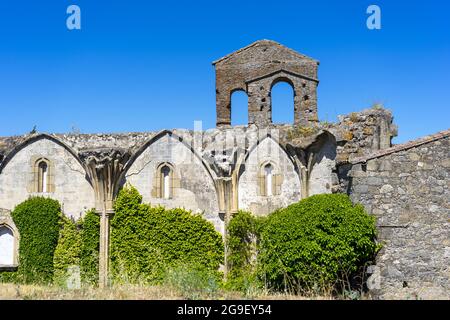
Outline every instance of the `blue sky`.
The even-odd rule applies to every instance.
[[[119,1],[83,0],[35,1],[7,0],[0,2],[0,136],[28,133],[35,124],[40,132],[70,132],[74,128],[84,133],[103,132],[151,131],[166,128],[193,128],[193,120],[202,120],[204,128],[215,127],[215,85],[212,61],[259,39],[274,40],[320,61],[318,99],[320,120],[335,121],[338,115],[360,110],[380,101],[392,110],[399,128],[399,137],[393,141],[399,143],[450,128],[450,2],[438,0],[416,1],[357,0],[353,1],[252,1]],[[292,93],[287,85],[279,84],[273,92],[275,122],[292,120]],[[382,12],[382,30],[372,32],[366,28],[366,8],[371,4],[380,5]],[[66,27],[66,8],[73,3],[81,7],[83,29],[70,32]],[[243,97],[233,96],[233,123],[244,123]]]

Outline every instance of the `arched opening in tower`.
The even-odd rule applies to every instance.
[[[231,93],[231,123],[234,127],[234,125],[248,125],[248,96],[246,92],[242,90],[238,90]]]
[[[293,87],[289,82],[283,81],[278,81],[272,86],[271,93],[271,101],[272,119],[272,123],[278,124],[282,123],[293,124],[294,122],[294,91]]]

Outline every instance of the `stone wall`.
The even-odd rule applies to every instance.
[[[155,132],[112,134],[32,134],[15,137],[0,138],[0,153],[4,159],[0,161],[0,206],[10,210],[31,195],[36,195],[30,187],[33,181],[33,159],[46,156],[54,165],[56,191],[45,194],[62,202],[66,214],[76,217],[95,206],[95,194],[89,174],[81,156],[86,151],[120,148],[131,155],[131,159],[126,163],[124,180],[136,186],[143,195],[146,202],[174,207],[183,207],[198,212],[204,212],[206,218],[214,223],[217,229],[224,232],[224,213],[241,209],[253,211],[257,214],[265,214],[313,194],[337,192],[343,189],[349,178],[343,174],[339,181],[341,165],[357,155],[368,154],[380,148],[379,143],[374,147],[372,141],[379,140],[383,134],[390,139],[392,123],[392,117],[389,111],[382,109],[371,109],[342,117],[341,122],[332,124],[322,123],[306,127],[286,124],[261,127],[255,125],[218,128],[201,131],[178,129]],[[175,197],[165,200],[152,196],[157,165],[163,161],[175,164],[177,176],[180,186]],[[261,163],[270,159],[280,169],[280,193],[270,197],[258,195],[258,169]],[[221,194],[218,178],[232,179],[235,173],[237,180],[231,193]],[[384,122],[390,124],[385,131],[374,130]],[[271,141],[270,146],[265,146],[267,141]]]
[[[385,245],[377,258],[377,265],[369,282],[372,287],[374,296],[381,298],[413,299],[418,298],[450,298],[450,144],[450,130],[417,141],[387,149],[366,157],[355,159],[353,168],[350,173],[351,180],[350,193],[353,200],[363,204],[369,212],[376,216],[379,233],[379,241]]]
[[[301,200],[301,180],[286,152],[272,138],[268,137],[263,140],[248,154],[241,174],[239,178],[238,194],[239,198],[239,209],[246,210],[251,212],[256,215],[266,215],[280,208]],[[273,164],[274,172],[273,194],[269,196],[260,191],[265,187],[261,174],[266,164]]]
[[[72,217],[77,218],[81,217],[85,212],[95,206],[94,190],[86,178],[86,172],[76,157],[72,154],[62,145],[48,139],[42,138],[27,144],[19,146],[18,150],[13,151],[14,155],[9,160],[3,169],[0,174],[0,208],[11,210],[18,204],[26,200],[29,196],[36,195],[50,197],[59,201],[65,214]],[[52,169],[49,178],[53,180],[53,189],[51,192],[38,194],[34,188],[35,178],[34,174],[35,159],[44,158],[49,160],[52,165]]]
[[[167,133],[153,142],[141,153],[127,171],[126,176],[126,181],[138,189],[143,196],[143,201],[155,205],[162,205],[169,208],[174,208],[181,207],[199,213],[203,213],[205,218],[213,223],[218,231],[224,234],[224,225],[219,216],[218,200],[213,179],[201,160],[185,145],[177,139]],[[169,164],[174,171],[174,177],[173,196],[169,199],[165,199],[158,196],[155,191],[157,168],[164,163]]]
[[[331,132],[336,137],[337,145],[337,159],[338,163],[347,163],[356,158],[371,154],[377,151],[391,147],[392,143],[392,138],[397,136],[397,127],[393,122],[393,117],[391,111],[377,105],[361,111],[339,116],[337,123],[321,123],[322,128]]]
[[[231,100],[231,94],[235,91],[245,91],[248,96],[248,106],[249,124],[266,125],[272,123],[271,100],[271,88],[279,81],[288,82],[294,89],[294,118],[296,124],[307,125],[311,122],[317,122],[317,89],[318,81],[317,72],[319,63],[315,60],[270,40],[262,40],[254,43],[214,62],[216,73],[216,99],[217,127],[231,125],[231,115],[232,111]]]

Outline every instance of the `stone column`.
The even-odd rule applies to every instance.
[[[114,149],[109,148],[105,149],[85,150],[80,155],[85,165],[89,177],[94,189],[96,200],[96,209],[100,217],[100,241],[99,264],[99,285],[101,289],[107,286],[109,277],[108,273],[109,269],[109,246],[110,220],[114,214],[113,204],[120,188],[124,172],[124,167],[130,157],[130,152],[123,149]]]
[[[228,271],[227,264],[227,257],[228,253],[227,246],[227,229],[228,223],[231,217],[231,213],[233,204],[233,182],[232,178],[228,177],[220,177],[215,180],[216,188],[218,193],[219,205],[219,211],[224,217],[224,252],[225,256],[224,263],[224,274],[226,279]]]
[[[317,99],[317,90],[318,82],[313,80],[309,80],[301,83],[301,85],[297,85],[295,89],[296,91],[296,95],[294,101],[295,107],[294,105],[295,110],[294,121],[295,125],[306,126],[317,123],[318,122]]]

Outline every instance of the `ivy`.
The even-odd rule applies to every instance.
[[[99,257],[100,235],[100,216],[93,210],[89,210],[79,223],[81,232],[80,237],[81,244],[80,253],[80,267],[82,283],[87,284],[95,285],[98,283],[99,267]]]
[[[53,260],[55,251],[58,241],[60,225],[61,209],[58,201],[52,199],[41,197],[32,197],[17,206],[12,213],[12,217],[20,235],[19,260],[19,266],[17,271],[13,272],[4,272],[0,273],[2,281],[12,281],[22,283],[27,283],[48,284],[52,282],[54,270]]]
[[[216,273],[223,260],[224,249],[221,235],[216,231],[211,223],[203,219],[202,215],[196,215],[183,209],[166,209],[160,206],[154,207],[142,203],[142,197],[134,187],[126,186],[119,194],[115,204],[115,215],[111,222],[111,266],[113,278],[117,282],[132,282],[159,283],[163,280],[165,271],[181,265],[197,266]]]
[[[228,269],[227,284],[230,288],[241,291],[246,291],[249,286],[257,282],[255,268],[256,260],[261,229],[266,218],[253,216],[250,212],[240,211],[233,216],[228,225],[227,230],[227,242],[228,250],[227,263]]]
[[[78,266],[80,262],[81,242],[80,234],[77,228],[77,224],[71,219],[65,216],[62,216],[60,222],[61,228],[58,243],[54,253],[53,266],[54,264],[54,274],[53,279],[54,283],[61,286],[64,285],[68,276],[68,268],[71,266]]]

